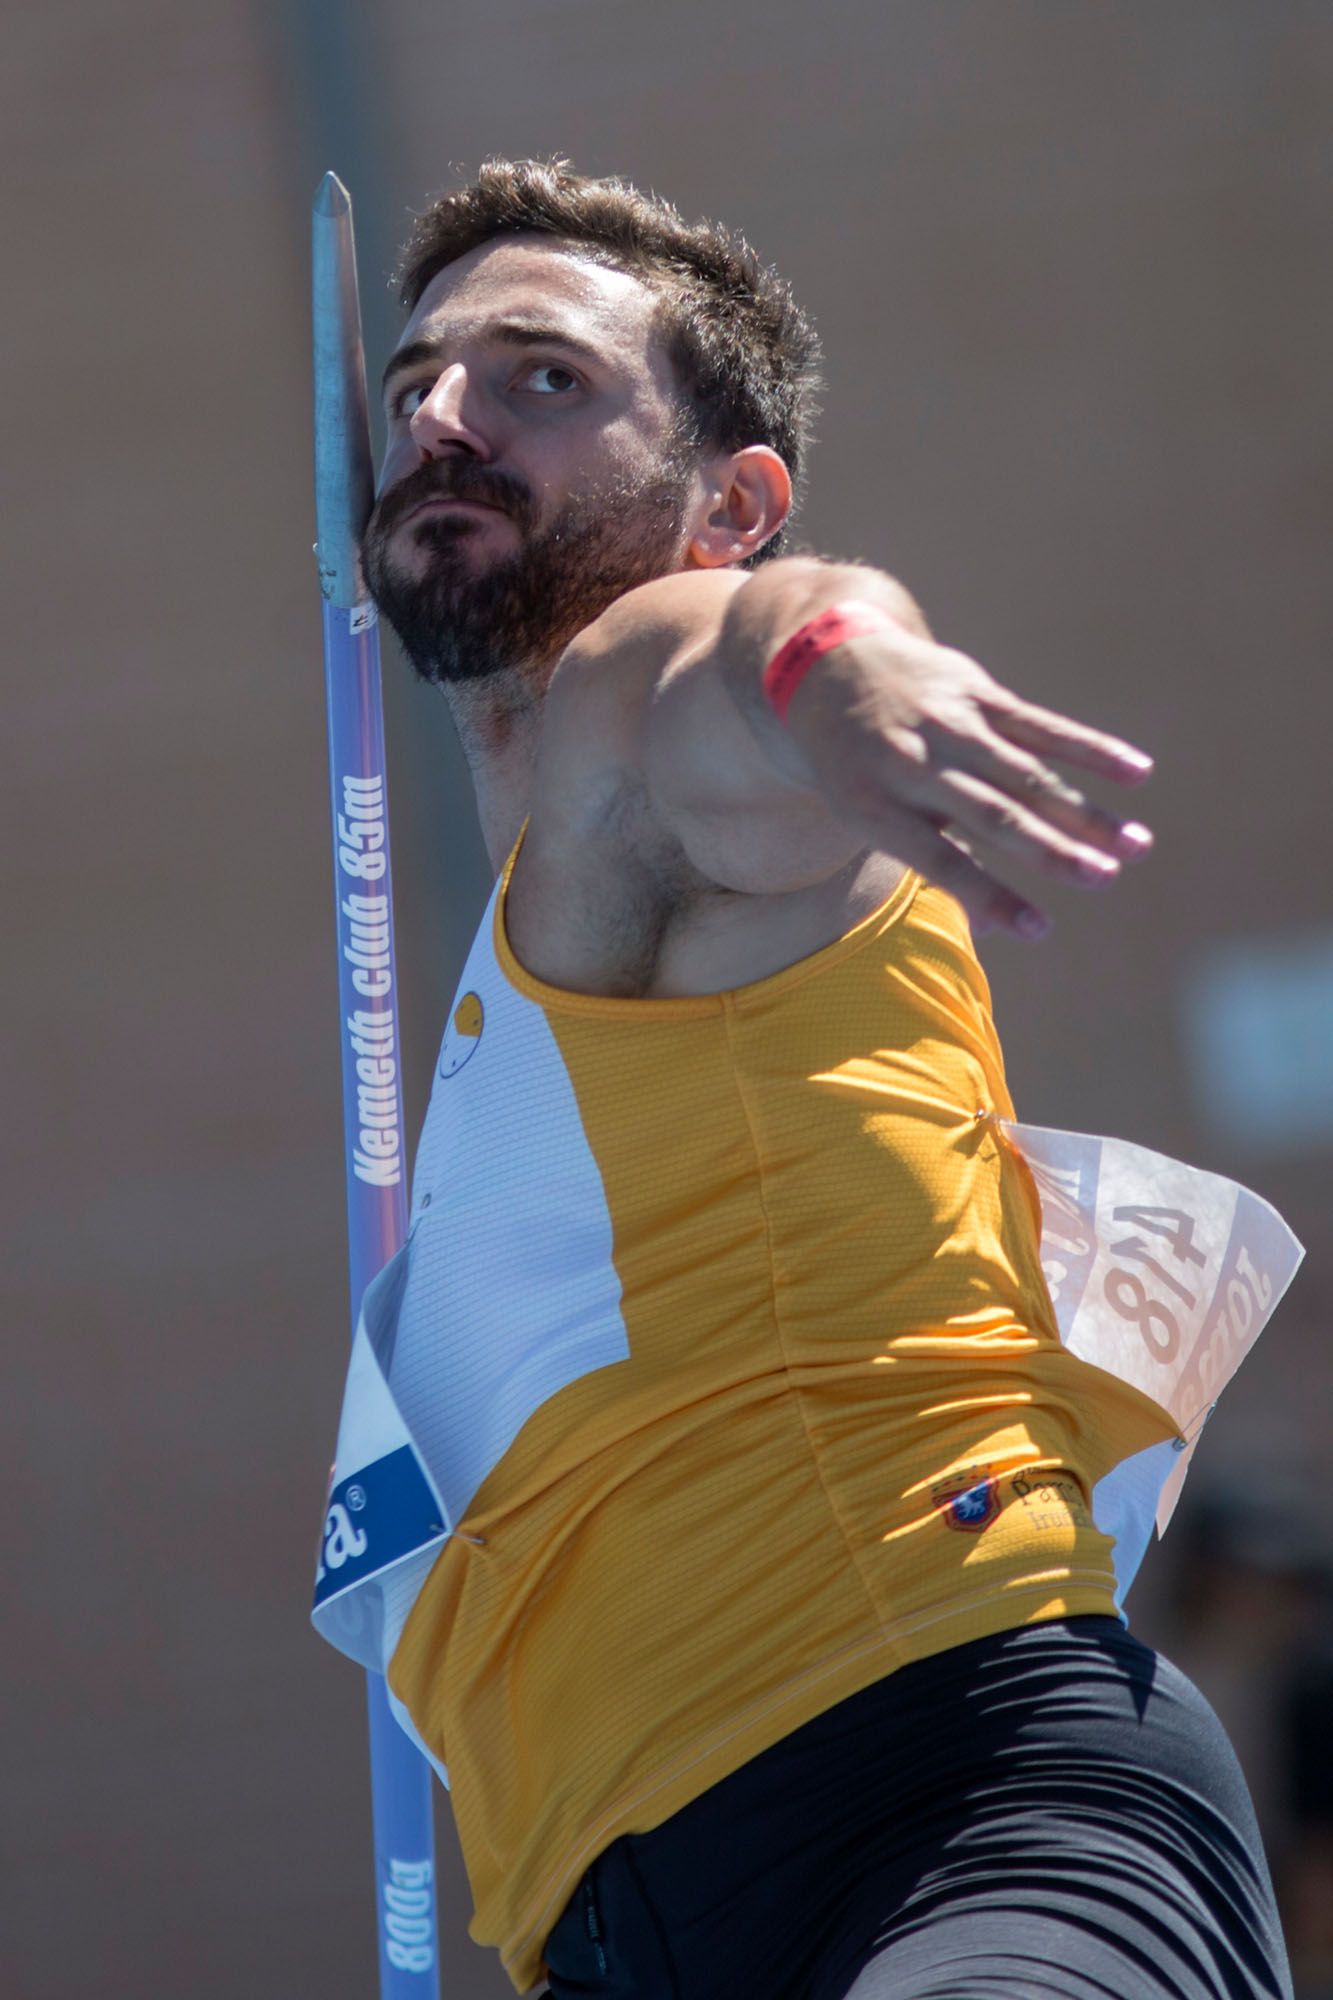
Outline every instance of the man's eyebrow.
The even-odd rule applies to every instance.
[[[525,318],[511,317],[485,325],[475,336],[518,348],[539,345],[555,345],[592,363],[605,358],[595,346],[558,327]],[[396,375],[422,365],[442,360],[457,343],[458,337],[441,334],[420,337],[395,350],[387,363],[382,380],[382,393]]]

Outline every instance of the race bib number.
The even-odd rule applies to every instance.
[[[1160,1495],[1156,1516],[1159,1535],[1171,1517],[1197,1440],[1223,1388],[1253,1346],[1299,1266],[1304,1250],[1271,1205],[1237,1183],[1119,1140],[997,1121],[1033,1173],[1041,1207],[1041,1260],[1062,1341],[1073,1353],[1140,1389],[1170,1413],[1179,1427],[1181,1449]]]

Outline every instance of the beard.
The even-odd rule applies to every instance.
[[[540,526],[531,490],[514,476],[463,458],[424,463],[382,495],[372,511],[361,545],[367,587],[421,679],[436,685],[480,682],[509,668],[550,666],[574,637],[629,589],[677,569],[695,454],[681,438],[670,442],[649,472],[619,477],[570,497]],[[409,531],[418,551],[430,552],[427,568],[404,569],[389,550],[392,536],[405,517],[425,500],[444,496],[492,505],[513,520],[521,546],[481,567],[469,548],[480,524],[464,516],[426,515]]]

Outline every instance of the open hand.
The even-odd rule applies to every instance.
[[[957,897],[978,932],[998,926],[1030,939],[1046,935],[1050,919],[991,870],[1010,860],[1083,887],[1104,885],[1152,848],[1148,828],[1104,810],[1056,773],[1053,761],[1129,786],[1149,776],[1153,762],[1145,753],[1111,736],[1014,696],[967,655],[900,628],[849,640],[824,656],[796,689],[787,714],[787,728],[815,783],[841,820]]]

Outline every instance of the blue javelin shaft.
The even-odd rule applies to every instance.
[[[361,572],[358,546],[373,500],[373,476],[350,197],[331,172],[317,190],[312,217],[317,558],[322,594],[339,980],[352,1331],[366,1286],[406,1238],[407,1200],[378,627]],[[439,1976],[430,1767],[392,1717],[382,1675],[367,1675],[381,2000],[438,2000]]]

